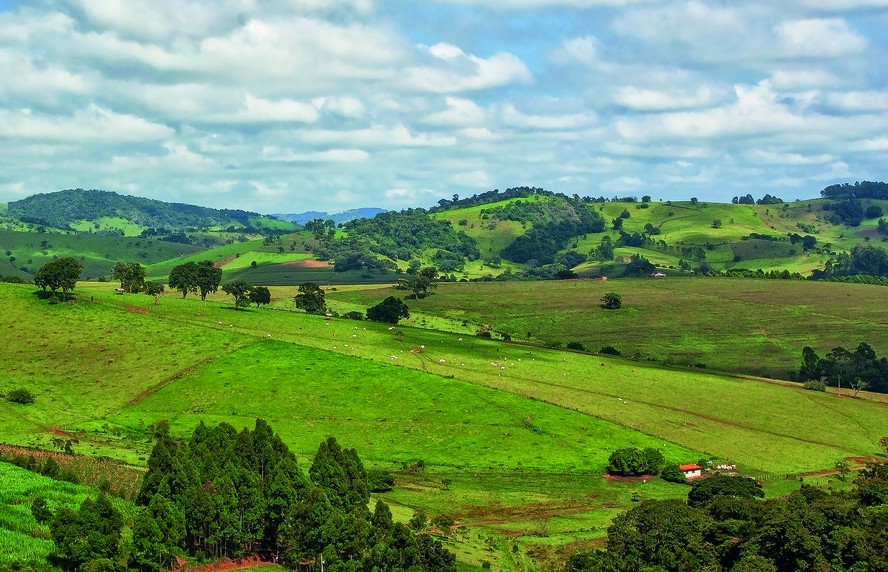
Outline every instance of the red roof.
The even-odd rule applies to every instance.
[[[701,466],[694,464],[685,464],[683,465],[679,465],[679,469],[683,471],[687,471],[700,470],[703,468]]]

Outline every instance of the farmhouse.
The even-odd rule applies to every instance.
[[[690,480],[691,479],[700,478],[702,475],[702,467],[698,465],[694,464],[682,464],[684,465],[679,465],[679,469],[684,473],[686,478]]]

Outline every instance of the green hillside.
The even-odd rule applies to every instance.
[[[180,203],[171,203],[138,197],[118,194],[110,191],[74,189],[42,194],[37,194],[8,204],[8,215],[23,222],[49,227],[86,233],[121,233],[126,236],[137,236],[149,228],[164,229],[168,232],[180,232],[186,229],[273,230],[291,230],[296,227],[291,223],[244,210],[221,210]]]
[[[41,266],[57,257],[71,256],[80,260],[84,267],[82,278],[95,279],[108,275],[117,261],[137,262],[146,265],[199,252],[200,246],[147,238],[54,233],[25,232],[0,230],[0,276],[15,275],[29,280]]]
[[[687,487],[657,480],[616,482],[602,477],[608,457],[617,447],[633,446],[658,448],[670,462],[694,462],[702,458],[729,460],[761,480],[772,496],[799,486],[784,475],[831,469],[838,460],[877,455],[879,437],[888,434],[888,419],[878,398],[839,399],[831,393],[807,392],[797,385],[663,367],[410,326],[398,326],[326,318],[292,310],[293,287],[275,287],[270,308],[235,311],[225,294],[211,295],[206,302],[165,294],[157,305],[146,295],[115,295],[112,284],[82,283],[77,286],[77,303],[50,305],[34,296],[32,286],[0,284],[0,302],[11,325],[6,331],[7,351],[0,353],[0,393],[27,387],[37,398],[30,406],[0,401],[0,434],[4,442],[52,449],[57,434],[76,436],[75,453],[105,455],[143,465],[152,442],[151,425],[168,419],[174,437],[187,437],[200,419],[211,425],[225,420],[239,430],[264,417],[303,461],[310,457],[320,441],[333,434],[347,447],[355,447],[369,467],[385,468],[396,473],[396,490],[379,494],[405,522],[416,510],[452,516],[463,531],[445,540],[466,566],[480,566],[483,559],[504,570],[523,569],[512,559],[517,551],[529,558],[545,524],[545,544],[555,547],[602,538],[611,519],[635,500],[685,497]],[[476,308],[492,303],[494,296],[517,303],[519,297],[509,289],[526,283],[448,285],[422,301],[410,301],[421,320],[434,314],[416,304],[474,297]],[[568,308],[540,307],[554,324],[578,323]],[[741,322],[744,305],[721,302],[723,322]],[[554,297],[532,289],[527,305]],[[860,322],[872,306],[865,298],[858,298]],[[648,311],[628,301],[625,316]],[[377,290],[363,293],[377,301],[388,292]],[[578,291],[561,293],[577,303]]]
[[[802,348],[810,345],[822,353],[838,346],[852,348],[865,341],[874,347],[879,356],[888,355],[888,331],[884,326],[884,287],[807,281],[783,281],[694,277],[670,277],[652,280],[585,280],[440,284],[429,297],[409,301],[411,317],[408,323],[473,335],[481,324],[491,325],[496,332],[508,333],[513,339],[543,344],[578,342],[591,351],[612,345],[626,357],[685,367],[703,363],[708,369],[786,379],[799,368]],[[327,295],[333,308],[341,312],[363,309],[389,295],[404,296],[404,292],[390,287],[341,288]],[[617,311],[604,311],[600,306],[603,294],[613,291],[622,295],[624,307]]]

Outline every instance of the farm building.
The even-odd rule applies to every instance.
[[[687,479],[691,479],[700,478],[702,475],[702,467],[698,465],[694,464],[684,464],[679,466],[680,470],[684,473]]]

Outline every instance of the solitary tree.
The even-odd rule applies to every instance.
[[[117,262],[112,270],[112,278],[120,281],[121,289],[129,293],[136,293],[145,289],[145,269],[140,263],[129,263]]]
[[[205,300],[209,293],[214,293],[218,290],[222,276],[222,272],[221,268],[216,268],[210,260],[197,263],[196,276],[196,285],[202,300]]]
[[[421,298],[428,295],[428,290],[436,286],[434,280],[438,278],[439,273],[437,268],[433,266],[429,266],[421,269],[414,273],[412,277],[408,281],[408,286],[413,293],[413,298]]]
[[[46,291],[47,287],[54,295],[60,289],[64,298],[67,298],[67,293],[75,288],[76,282],[79,278],[83,268],[82,264],[74,258],[70,257],[63,257],[43,265],[37,272],[34,277],[34,284]]]
[[[378,304],[367,309],[367,316],[369,320],[379,322],[395,324],[402,318],[409,318],[409,307],[401,300],[393,296],[390,296]]]
[[[308,313],[318,314],[326,312],[325,294],[324,290],[314,283],[307,282],[300,285],[298,289],[298,293],[294,298],[294,302],[297,308],[303,309]]]
[[[622,304],[622,297],[618,294],[614,292],[609,292],[604,295],[601,299],[603,308],[608,309],[617,309],[621,308]]]
[[[250,294],[253,287],[245,281],[239,279],[222,286],[222,290],[227,294],[232,295],[234,298],[236,308],[244,308],[248,306],[250,302]]]
[[[271,300],[270,292],[268,288],[263,286],[253,286],[249,295],[250,302],[255,303],[258,308],[262,304],[269,304]]]

